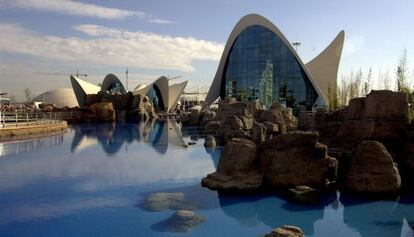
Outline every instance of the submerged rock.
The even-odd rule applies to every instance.
[[[209,135],[209,137],[208,135],[205,139],[204,146],[210,148],[215,148],[216,146],[216,141],[214,137],[214,136]]]
[[[321,197],[321,193],[320,191],[307,186],[298,186],[294,188],[289,189],[288,192],[288,198],[293,202],[305,204],[316,204],[320,202]]]
[[[202,186],[207,187],[210,189],[229,193],[246,192],[259,189],[262,184],[263,177],[258,168],[257,148],[255,143],[247,139],[239,138],[233,138],[225,145],[219,162],[217,171],[211,174],[207,175],[207,177],[203,178],[201,182]]]
[[[206,218],[197,215],[193,212],[188,210],[177,210],[172,216],[165,220],[157,223],[152,226],[152,230],[153,229],[157,231],[166,232],[185,233],[189,231],[193,228],[206,220]]]
[[[305,236],[303,232],[300,228],[295,226],[290,226],[286,225],[275,229],[273,229],[271,233],[265,235],[265,237],[303,237]]]
[[[368,193],[393,193],[398,191],[401,186],[401,178],[395,162],[394,164],[392,157],[381,143],[374,141],[363,141],[358,147],[354,156],[352,157],[346,181],[346,187],[352,191]]]
[[[306,132],[298,131],[280,135],[275,138],[265,142],[259,146],[260,154],[260,165],[266,181],[274,187],[295,187],[301,185],[305,185],[316,188],[324,188],[330,183],[336,181],[337,163],[337,159],[327,156],[327,148],[325,145],[318,143],[318,133],[314,132]]]
[[[160,211],[169,210],[177,210],[181,209],[192,210],[197,209],[198,206],[197,203],[190,201],[186,199],[184,193],[179,192],[175,193],[170,193],[159,192],[148,195],[141,204],[141,206],[144,210],[156,212]]]

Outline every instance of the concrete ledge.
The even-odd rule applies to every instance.
[[[21,139],[28,138],[35,136],[38,136],[53,135],[57,133],[61,133],[66,131],[67,127],[67,122],[65,121],[61,121],[56,123],[50,124],[46,124],[36,125],[24,126],[4,128],[0,128],[0,142],[4,141],[8,141]]]

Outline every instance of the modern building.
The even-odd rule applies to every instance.
[[[157,111],[171,112],[175,110],[180,97],[186,86],[188,81],[170,85],[169,79],[164,76],[157,78],[153,83],[148,85],[140,84],[131,92],[134,95],[141,95],[148,96],[153,105]],[[120,80],[113,74],[108,74],[104,79],[100,87],[85,81],[72,75],[70,77],[73,89],[75,93],[78,103],[81,107],[86,105],[86,97],[90,94],[96,94],[101,91],[104,92],[108,92],[111,94],[127,94],[128,92]]]
[[[50,104],[54,105],[54,107],[58,108],[62,108],[66,107],[70,108],[78,106],[78,102],[73,89],[71,88],[59,88],[61,89],[56,89],[48,91],[45,92],[39,95],[32,100],[34,102],[40,102],[44,104]]]
[[[275,25],[265,18],[255,13],[244,17],[237,23],[230,35],[224,50],[214,79],[207,96],[205,105],[211,105],[217,98],[234,97],[241,101],[248,101],[257,100],[266,107],[277,101],[290,107],[308,108],[328,106],[331,92],[336,91],[336,84],[338,69],[344,41],[344,31],[340,32],[329,46],[315,58],[306,64],[300,58],[290,42]]]

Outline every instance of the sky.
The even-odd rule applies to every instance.
[[[187,91],[208,88],[214,77],[225,43],[233,28],[242,16],[252,13],[260,14],[275,24],[291,42],[302,42],[297,52],[305,63],[318,55],[335,37],[341,30],[345,30],[345,41],[338,79],[361,68],[365,75],[371,67],[374,78],[379,74],[387,71],[393,75],[403,48],[407,49],[411,81],[414,76],[414,33],[412,25],[414,21],[414,0],[387,1],[383,0],[329,0],[295,1],[263,0],[259,1],[237,0],[210,0],[206,1],[186,0],[6,0],[0,0],[0,90],[14,95],[22,101],[24,88],[30,88],[34,95],[55,88],[71,88],[69,74],[77,71],[88,74],[87,81],[97,84],[101,82],[106,74],[113,73],[125,82],[126,67],[129,73],[129,90],[141,83],[147,84],[160,76],[182,76],[179,80],[189,80]]]

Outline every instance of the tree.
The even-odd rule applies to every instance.
[[[32,94],[30,89],[29,88],[25,88],[24,90],[24,94],[26,99],[26,102],[30,102],[32,99]]]
[[[371,91],[372,87],[372,66],[369,70],[366,80],[363,85],[362,91],[362,95],[365,96]]]
[[[399,60],[396,71],[397,87],[397,91],[401,92],[405,90],[408,86],[408,85],[407,81],[409,72],[407,56],[407,50],[408,49],[404,48]]]
[[[384,73],[383,77],[384,89],[389,90],[390,90],[390,77],[389,70],[388,70]]]

